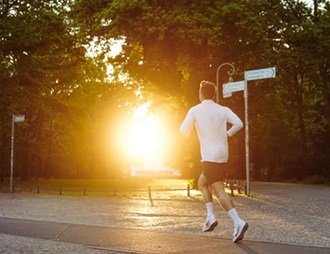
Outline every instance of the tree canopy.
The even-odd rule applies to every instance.
[[[113,0],[109,1],[65,0],[27,0],[21,1],[7,0],[1,1],[0,14],[0,127],[1,176],[7,176],[9,165],[11,114],[24,114],[27,120],[17,127],[15,166],[19,177],[106,177],[119,175],[127,167],[117,141],[126,118],[130,119],[135,108],[150,102],[150,110],[163,118],[162,125],[168,129],[166,163],[180,170],[184,176],[192,177],[199,169],[199,157],[196,139],[184,140],[176,132],[187,110],[192,105],[198,103],[198,88],[201,80],[209,80],[217,83],[216,74],[219,65],[227,62],[235,65],[234,80],[242,80],[246,70],[277,66],[276,79],[249,82],[250,106],[251,161],[253,165],[253,176],[257,179],[299,179],[314,175],[330,177],[329,117],[330,113],[330,28],[329,1],[315,1],[313,6],[294,0],[249,1],[239,0],[196,0],[184,1],[162,0]],[[231,142],[233,177],[244,178],[244,133],[240,132]],[[224,99],[220,90],[220,104],[230,106],[243,120],[244,116],[243,95],[237,92],[230,98]],[[228,67],[220,70],[219,84],[228,81]]]

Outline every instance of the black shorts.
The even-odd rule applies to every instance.
[[[207,180],[208,184],[212,184],[216,182],[220,182],[224,181],[227,177],[228,173],[228,163],[220,163],[203,161],[202,163],[203,169],[203,173]]]

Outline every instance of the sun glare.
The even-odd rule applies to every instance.
[[[165,164],[166,163],[171,145],[170,137],[171,137],[168,124],[166,121],[166,116],[161,112],[151,112],[151,102],[147,102],[139,106],[131,112],[126,120],[122,119],[121,124],[119,123],[116,137],[119,150],[118,149],[120,160],[124,161],[125,168],[122,170],[132,176],[176,176],[181,175],[179,171]]]
[[[162,145],[162,141],[163,135],[160,124],[160,121],[158,117],[148,112],[150,106],[149,102],[140,106],[134,110],[133,115],[131,121],[128,126],[126,126],[124,133],[124,142],[125,149],[129,154],[135,161],[145,161],[151,158],[155,159],[156,158],[161,159]]]
[[[156,116],[146,116],[140,119],[136,119],[134,123],[130,126],[130,130],[128,132],[127,139],[127,143],[129,151],[134,155],[139,157],[143,159],[143,158],[157,155],[159,151],[161,142],[160,137],[160,130],[158,122]]]

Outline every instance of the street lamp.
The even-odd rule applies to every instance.
[[[221,68],[225,66],[229,66],[230,68],[227,73],[229,76],[229,82],[233,81],[232,80],[232,77],[235,72],[235,68],[233,64],[229,63],[223,63],[217,68],[216,77],[216,83],[217,91],[216,98],[216,102],[219,103],[219,72]]]

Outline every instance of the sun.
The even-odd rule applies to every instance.
[[[157,115],[149,113],[148,110],[150,106],[150,103],[145,103],[134,110],[132,117],[129,123],[125,128],[123,138],[124,136],[123,144],[127,153],[136,161],[144,161],[148,159],[154,158],[160,159],[163,147],[163,142],[164,134],[161,125],[159,117]]]
[[[176,148],[173,144],[176,140],[171,131],[172,126],[165,109],[151,107],[151,101],[140,105],[130,112],[128,112],[116,121],[116,127],[114,132],[110,141],[112,143],[115,138],[117,160],[122,164],[122,170],[124,175],[128,174],[131,176],[155,176],[159,177],[170,176],[179,176],[180,172],[168,164],[173,152],[175,152]]]
[[[144,158],[153,156],[158,155],[161,143],[160,136],[160,129],[159,124],[155,116],[147,116],[140,119],[136,119],[128,131],[127,136],[126,144],[128,149],[130,153],[140,158]]]

